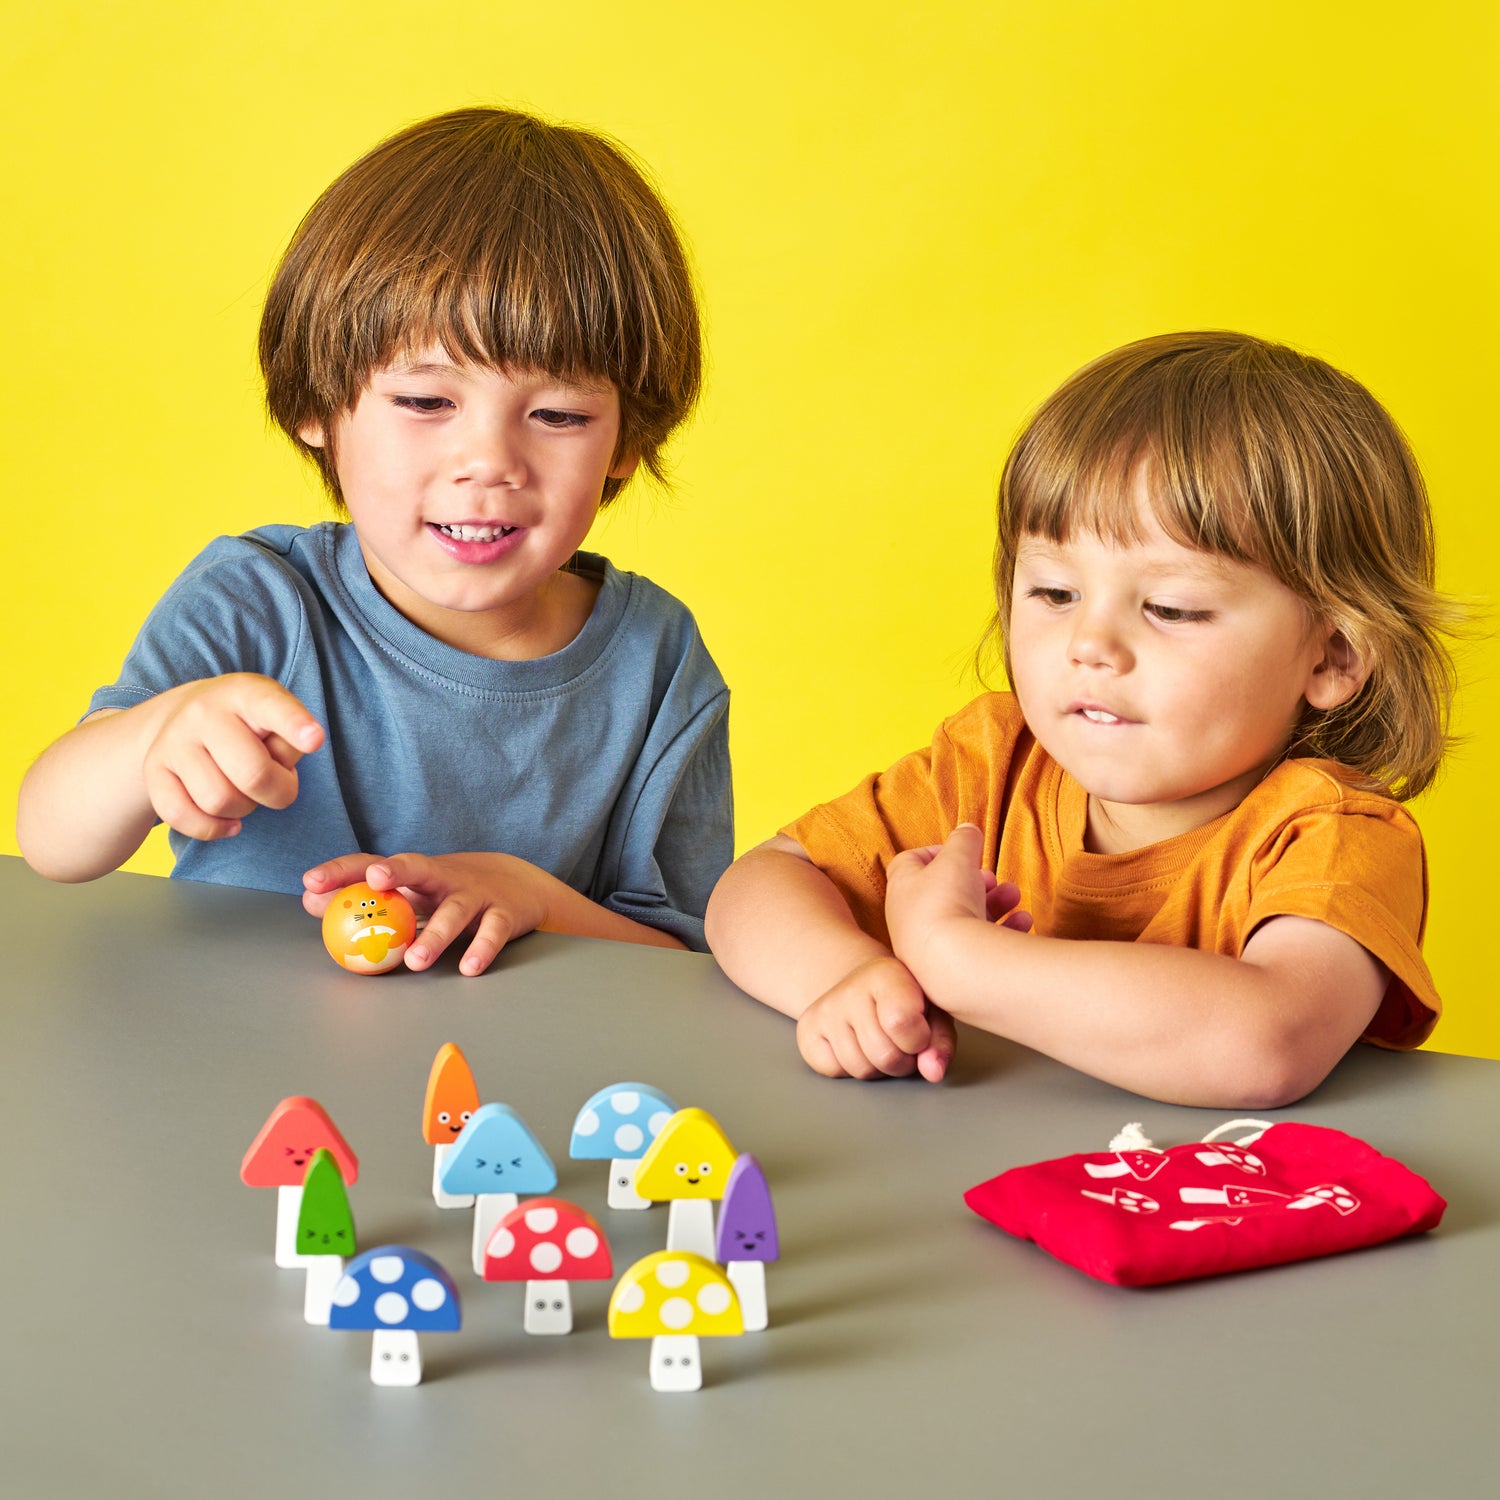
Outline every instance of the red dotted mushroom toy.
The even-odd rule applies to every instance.
[[[526,1299],[523,1325],[528,1334],[567,1334],[572,1330],[571,1280],[605,1280],[614,1274],[609,1244],[598,1222],[578,1205],[556,1198],[538,1197],[509,1211],[497,1226],[487,1243],[483,1271],[485,1281],[526,1281]]]

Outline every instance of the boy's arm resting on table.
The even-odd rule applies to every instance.
[[[323,731],[298,700],[272,679],[250,674],[232,674],[180,684],[125,710],[99,709],[48,747],[27,772],[18,801],[17,838],[28,864],[49,879],[73,882],[90,880],[115,869],[137,849],[158,819],[190,838],[209,839],[232,836],[255,806],[284,807],[294,799],[297,790],[296,761],[322,743]]]
[[[1276,1108],[1315,1089],[1362,1034],[1377,1011],[1388,977],[1385,968],[1352,938],[1317,920],[1284,915],[1267,921],[1251,936],[1239,958],[1156,944],[1023,937],[983,919],[978,830],[965,825],[936,850],[908,851],[891,864],[886,908],[895,950],[933,999],[961,1020],[1009,1038],[1111,1083],[1166,1102],[1234,1108]]]
[[[706,925],[709,944],[725,973],[750,994],[798,1021],[798,1046],[807,1063],[824,1076],[904,1076],[918,1070],[932,1082],[942,1078],[954,1051],[954,1033],[950,1017],[928,1004],[921,988],[891,951],[857,926],[841,893],[793,839],[780,834],[742,855],[721,878],[709,902]]]
[[[530,862],[504,853],[470,852],[433,856],[405,853],[383,858],[357,852],[329,861],[305,873],[303,905],[310,914],[320,917],[335,892],[352,883],[366,881],[377,890],[399,889],[427,919],[404,958],[412,970],[426,970],[461,935],[473,928],[473,935],[460,962],[461,973],[471,976],[483,973],[510,940],[536,929],[676,949],[686,948],[676,936],[607,909]]]

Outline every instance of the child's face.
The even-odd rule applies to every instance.
[[[331,435],[340,487],[372,578],[390,603],[429,633],[462,649],[521,658],[560,648],[561,568],[583,542],[598,511],[605,478],[628,476],[635,461],[615,461],[620,419],[617,393],[611,385],[579,386],[542,372],[507,371],[455,362],[435,347],[376,371],[351,412],[341,415]],[[307,442],[321,446],[325,434],[318,428],[301,432]]]
[[[1090,830],[1100,848],[1099,823],[1134,835],[1116,840],[1118,847],[1136,847],[1206,823],[1237,805],[1287,746],[1305,699],[1328,708],[1336,674],[1326,662],[1332,629],[1315,627],[1301,601],[1266,570],[1184,547],[1167,536],[1148,508],[1138,472],[1136,490],[1141,540],[1121,547],[1083,531],[1061,545],[1033,535],[1019,546],[1008,637],[1014,690],[1038,742],[1091,794]]]

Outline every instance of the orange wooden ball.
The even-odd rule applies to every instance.
[[[416,933],[416,916],[410,903],[397,891],[378,891],[362,882],[341,889],[331,900],[322,918],[322,934],[325,947],[336,963],[354,974],[380,974],[399,967]]]

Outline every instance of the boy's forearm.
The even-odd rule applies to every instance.
[[[918,956],[901,954],[933,1001],[962,1021],[1006,1037],[1119,1086],[1166,1102],[1238,1108],[1273,1108],[1302,1096],[1320,1081],[1348,1043],[1312,1036],[1279,1006],[1276,982],[1263,970],[1240,959],[1163,945],[1049,938],[1020,934],[981,921],[954,922]]]
[[[17,838],[22,853],[32,868],[49,879],[67,882],[88,881],[119,867],[140,845],[156,821],[142,779],[144,749],[163,714],[163,694],[128,710],[103,713],[76,726],[48,747],[26,773],[18,799]]]
[[[599,904],[538,867],[533,868],[547,911],[539,930],[668,948],[685,950],[687,945],[670,932],[634,920]]]
[[[826,875],[804,856],[773,840],[744,854],[720,880],[710,900],[706,920],[708,944],[727,975],[750,994],[795,1019],[811,1004],[867,958],[888,955],[890,950],[857,927],[846,901]]]

